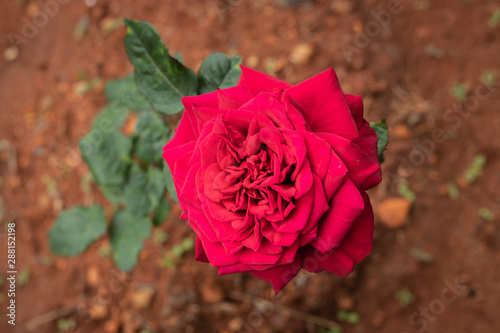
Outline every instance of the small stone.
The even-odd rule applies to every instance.
[[[104,319],[108,316],[109,312],[108,307],[102,304],[93,304],[89,310],[90,314],[94,320],[100,320]]]
[[[354,59],[352,59],[351,63],[350,63],[353,69],[358,70],[358,71],[364,69],[365,65],[366,67],[366,63],[365,61],[362,57],[358,56],[355,56]]]
[[[291,62],[295,64],[303,65],[309,63],[313,56],[315,52],[315,49],[314,44],[310,43],[302,43],[297,45],[293,48],[291,53],[289,57]]]
[[[281,57],[275,62],[274,66],[274,70],[275,72],[279,72],[285,68],[289,63],[288,59],[285,57]]]
[[[100,275],[97,266],[91,266],[87,269],[86,276],[86,280],[88,285],[92,287],[98,287],[98,286],[100,282]]]
[[[387,90],[387,89],[389,85],[386,79],[373,82],[370,86],[370,90],[375,93],[381,93]]]
[[[442,49],[438,47],[433,44],[428,44],[425,48],[425,53],[428,57],[436,59],[442,59],[445,55],[445,51]]]
[[[448,195],[448,188],[446,184],[445,184],[438,186],[438,193],[441,195]]]
[[[433,154],[429,156],[428,159],[429,164],[434,166],[435,165],[437,164],[439,160],[437,155],[435,154]]]
[[[260,61],[259,57],[255,55],[251,55],[246,59],[246,63],[248,67],[252,68],[256,68],[258,65]]]
[[[267,6],[263,9],[262,13],[264,16],[271,17],[273,16],[275,12],[275,8],[271,6]]]
[[[362,21],[358,20],[357,20],[352,23],[352,28],[354,32],[358,33],[362,33],[364,30],[364,25]]]
[[[123,333],[136,333],[140,325],[129,310],[121,314],[122,330]]]
[[[217,303],[221,302],[224,298],[225,296],[223,291],[221,287],[216,284],[215,283],[211,278],[210,280],[208,280],[201,286],[200,291],[202,300],[206,303],[212,304],[213,303]]]
[[[403,123],[392,128],[391,132],[391,136],[393,136],[397,139],[407,139],[411,138],[412,134],[410,129],[405,125]]]
[[[19,52],[19,48],[15,46],[11,46],[4,51],[4,59],[7,61],[13,61],[18,58]]]
[[[32,2],[31,2],[27,5],[26,9],[26,13],[29,17],[33,17],[39,14],[40,12],[40,8],[36,3]]]
[[[342,295],[338,298],[337,302],[340,309],[345,310],[351,310],[354,306],[354,299],[348,295]]]
[[[143,286],[134,291],[131,297],[132,306],[137,309],[144,309],[150,306],[152,302],[156,292],[154,288],[149,286]]]
[[[331,10],[332,10],[336,13],[341,15],[345,15],[350,13],[353,11],[354,7],[354,3],[350,1],[346,0],[336,0],[338,1],[333,1],[331,5]]]
[[[89,7],[93,7],[97,4],[97,0],[85,0],[85,4]]]
[[[377,205],[375,211],[382,224],[389,228],[394,229],[398,228],[405,224],[408,218],[411,206],[411,202],[405,198],[390,198],[383,201]]]
[[[119,328],[119,324],[118,320],[114,319],[113,319],[106,321],[104,324],[104,329],[105,333],[114,333],[118,332]]]
[[[38,204],[40,208],[44,209],[50,206],[51,200],[49,196],[45,194],[40,194],[38,198]]]
[[[234,319],[230,320],[227,327],[230,332],[238,332],[242,329],[243,325],[241,318],[236,317],[238,318],[232,318]]]
[[[378,311],[373,317],[371,320],[371,325],[376,328],[378,328],[382,325],[384,321],[386,316],[384,312],[382,311]]]

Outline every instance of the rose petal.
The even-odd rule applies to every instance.
[[[335,249],[324,254],[311,246],[307,246],[302,249],[302,268],[309,272],[316,273],[326,270],[340,276],[346,276],[353,271],[355,261],[344,251]]]
[[[242,105],[246,103],[250,100],[256,96],[241,86],[237,86],[229,88],[222,90],[217,88],[218,101],[219,103],[218,108],[224,110],[235,109],[239,109]]]
[[[264,223],[261,227],[262,234],[266,238],[274,245],[280,246],[287,247],[293,244],[296,240],[300,233],[299,232],[295,233],[291,233],[277,232],[270,224]]]
[[[296,199],[300,198],[308,192],[311,188],[313,183],[313,175],[311,172],[309,160],[305,159],[296,177],[294,185],[297,191],[295,195]]]
[[[273,94],[265,92],[261,92],[253,99],[247,103],[241,106],[241,109],[253,112],[258,115],[262,115],[267,117],[279,128],[283,128],[294,129],[292,124],[286,115],[282,105],[275,97]]]
[[[275,254],[267,254],[256,252],[254,250],[243,247],[239,252],[234,255],[237,256],[241,263],[248,265],[257,265],[276,264],[282,255],[281,253]]]
[[[353,224],[348,233],[344,238],[338,249],[341,249],[345,251],[354,259],[355,263],[358,263],[371,253],[373,244],[374,220],[373,210],[371,205],[369,196],[365,192],[361,192],[364,202],[365,207],[363,211]]]
[[[329,166],[332,153],[332,149],[330,145],[324,140],[320,138],[313,133],[309,132],[301,132],[303,137],[307,152],[307,157],[310,163],[312,172],[319,177],[322,182],[325,179]]]
[[[271,224],[275,229],[278,233],[296,233],[302,231],[306,224],[311,213],[311,208],[313,207],[314,195],[314,189],[312,185],[308,192],[298,199],[295,202],[296,207],[284,220],[275,222]]]
[[[282,90],[277,94],[276,98],[280,101],[283,108],[285,114],[292,124],[294,129],[298,131],[304,131],[306,130],[311,131],[310,127],[305,120],[303,115],[303,111],[298,111],[302,109],[286,92]]]
[[[350,109],[357,126],[358,130],[359,130],[363,123],[363,116],[364,108],[362,99],[361,95],[356,95],[344,94],[345,98],[348,105]]]
[[[256,115],[252,112],[243,110],[234,110],[232,109],[227,111],[222,118],[223,122],[229,125],[241,133],[245,138],[248,133],[248,129],[253,119]]]
[[[262,235],[260,231],[260,222],[256,219],[255,221],[254,230],[248,237],[243,240],[242,239],[242,244],[247,248],[251,249],[256,252],[259,248],[261,244],[262,239]],[[268,253],[266,254],[270,254],[272,253]],[[262,253],[265,254],[267,253]]]
[[[202,242],[201,241],[199,237],[196,237],[195,248],[195,258],[197,261],[204,262],[208,263],[209,261],[203,248]]]
[[[207,241],[214,242],[218,242],[217,236],[207,218],[203,211],[192,206],[193,205],[188,204],[188,210],[187,208],[188,216],[188,222],[192,229],[194,230],[198,237],[200,237],[203,242]]]
[[[218,273],[219,275],[223,275],[237,273],[251,272],[268,270],[269,269],[276,266],[274,264],[262,265],[248,265],[240,263],[238,263],[231,265],[219,266],[217,267]]]
[[[341,276],[345,276],[353,270],[354,265],[361,261],[371,252],[373,243],[373,222],[374,218],[372,209],[368,195],[363,192],[362,196],[364,200],[365,207],[362,213],[356,220],[338,248],[323,253],[310,246],[307,246],[301,250],[303,261],[303,268],[311,272],[317,272],[323,269]]]
[[[212,108],[216,109],[218,106],[217,92],[214,92],[195,96],[187,96],[182,98],[182,102],[185,106],[185,110],[175,134],[179,133],[179,138],[175,140],[175,135],[170,142],[174,141],[171,145],[179,145],[186,140],[192,140],[197,139],[204,124],[203,119],[198,119],[199,115],[194,112],[194,108],[198,106]]]
[[[162,156],[167,163],[173,175],[175,171],[175,167],[177,162],[182,155],[184,166],[176,172],[180,172],[187,173],[188,164],[190,160],[196,145],[196,141],[192,141],[188,143],[178,146],[169,146],[170,143],[165,146]],[[184,168],[186,170],[180,170]]]
[[[216,243],[211,242],[206,238],[205,238],[203,234],[196,234],[200,237],[208,259],[213,267],[222,266],[233,265],[239,263],[237,254],[227,255],[225,250],[221,243],[216,242]]]
[[[222,170],[220,168],[217,163],[210,164],[205,170],[203,190],[204,195],[210,200],[215,202],[219,202],[224,199],[225,199],[225,195],[219,190],[214,188],[213,181]]]
[[[360,135],[359,139],[355,140],[354,142],[360,149],[364,151],[366,155],[370,157],[370,159],[374,161],[378,161],[377,137],[375,131],[372,129],[367,121],[363,121],[360,131],[359,130]],[[371,177],[367,178],[363,183],[360,189],[365,190],[369,189],[375,186],[381,182],[382,178],[382,173],[380,167],[379,170],[373,173]]]
[[[265,238],[263,238],[261,242],[260,246],[258,250],[259,252],[267,254],[275,254],[282,253],[283,249],[283,247],[275,245],[271,243]]]
[[[373,180],[380,180],[380,177],[371,178],[374,175],[380,176],[380,166],[378,160],[374,160],[369,156],[358,146],[355,143],[337,135],[322,133],[318,133],[319,136],[327,141],[332,147],[346,166],[348,170],[348,176],[362,191],[372,187],[378,183],[373,184]]]
[[[205,124],[209,122],[211,120],[224,113],[224,111],[217,108],[213,108],[209,107],[200,106],[198,107],[193,107],[193,111],[192,113],[198,129],[198,131],[200,134]],[[199,135],[199,137],[203,138],[205,136],[203,135]]]
[[[321,252],[329,251],[339,245],[342,240],[349,231],[357,217],[360,215],[364,208],[364,201],[358,189],[350,179],[346,178],[343,184],[334,196],[330,204],[330,208],[323,216],[319,223],[317,232],[318,238],[310,244]]]
[[[239,241],[238,242],[234,242],[229,241],[225,242],[221,242],[221,243],[225,250],[227,255],[231,255],[237,252],[243,247],[243,243]]]
[[[307,153],[307,151],[303,136],[298,133],[299,132],[284,129],[282,131],[282,135],[284,139],[286,144],[294,156],[296,165],[295,164],[295,169],[290,178],[292,181],[296,181],[296,178],[301,168]],[[296,195],[299,196],[299,194]]]
[[[270,92],[276,91],[282,89],[286,89],[292,86],[288,83],[271,76],[243,66],[241,66],[242,72],[237,86],[241,86],[249,91],[255,95],[256,95],[263,91]]]
[[[331,68],[323,72],[286,90],[287,94],[300,105],[303,115],[313,132],[325,132],[339,135],[350,140],[355,140],[358,136],[358,131],[355,122],[340,86],[335,72]]]
[[[312,209],[306,225],[303,227],[302,235],[314,233],[315,236],[318,222],[326,212],[330,210],[330,207],[324,190],[323,185],[319,177],[313,174],[313,183],[314,197]],[[303,240],[302,244],[306,244],[306,240]],[[303,237],[305,236],[301,236],[301,241]]]
[[[330,200],[344,181],[346,177],[347,173],[347,168],[334,151],[331,152],[331,157],[327,173],[323,182],[326,196],[328,200]]]
[[[185,181],[181,189],[177,193],[178,197],[185,201],[191,202],[194,206],[201,207],[201,202],[197,194],[196,187],[192,185],[196,183],[196,176],[200,168],[200,164],[198,161],[194,166],[190,168],[185,178]]]
[[[255,276],[273,285],[274,290],[277,295],[284,287],[287,284],[295,277],[300,270],[301,266],[301,261],[300,256],[297,256],[294,262],[290,264],[277,266],[265,271],[259,272],[255,271],[250,273]]]

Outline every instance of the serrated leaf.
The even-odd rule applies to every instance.
[[[151,104],[146,99],[139,89],[137,87],[133,73],[124,78],[116,79],[108,82],[105,87],[105,94],[109,102],[118,107],[125,107],[130,110],[140,111],[144,110],[148,110],[152,108]]]
[[[388,143],[388,127],[385,118],[380,122],[378,123],[371,123],[370,125],[372,129],[374,129],[377,135],[378,140],[377,141],[377,147],[379,158],[379,162],[382,163],[384,162],[384,158],[383,153]]]
[[[159,226],[163,224],[167,218],[170,211],[170,204],[166,198],[163,198],[158,206],[155,210],[153,216],[153,222],[155,226]]]
[[[134,151],[136,156],[144,162],[153,163],[158,162],[162,160],[162,148],[168,141],[167,137],[170,131],[165,125],[163,121],[156,113],[150,112],[144,112],[139,115],[134,134]]]
[[[129,113],[128,108],[108,105],[101,110],[94,119],[92,124],[92,128],[105,132],[112,130],[116,130],[120,129],[123,125]]]
[[[138,217],[133,214],[128,209],[118,211],[113,218],[110,230],[110,242],[113,253],[113,258],[118,267],[123,271],[126,272],[130,271],[136,264],[139,254],[143,246],[143,240],[149,237],[152,226],[151,220],[147,217]]]
[[[125,19],[125,23],[127,27],[127,34],[125,37],[125,48],[130,60],[135,68],[135,77],[136,85],[153,107],[158,111],[165,114],[174,114],[182,111],[183,107],[181,100],[183,96],[195,95],[197,92],[197,81],[196,76],[192,70],[187,68],[174,58],[168,54],[168,49],[163,43],[160,36],[155,28],[150,25],[149,23]]]
[[[107,223],[104,209],[99,205],[95,205],[88,207],[78,206],[70,210],[64,211],[60,213],[55,223],[49,231],[49,244],[52,251],[58,255],[65,256],[74,256],[84,251],[89,245],[106,232]]]
[[[150,166],[147,171],[143,171],[137,164],[134,164],[131,170],[130,175],[125,190],[127,209],[133,212],[138,216],[145,216],[152,212],[158,206],[165,191],[165,182],[162,172],[157,168]]]
[[[167,163],[164,160],[163,165],[163,173],[164,179],[166,186],[167,189],[174,202],[179,203],[175,187],[173,180],[173,177]]]
[[[221,53],[213,53],[205,59],[198,72],[199,94],[209,93],[214,91],[218,88],[223,89],[235,86],[237,83],[241,74],[241,69],[239,66],[241,63],[241,57],[233,56],[229,57],[225,54]]]
[[[127,174],[130,167],[131,161],[130,155],[132,146],[130,139],[119,132],[115,130],[108,133],[95,129],[90,133],[81,139],[79,144],[80,150],[84,159],[88,165],[96,182],[100,185],[119,185],[124,184],[127,178]]]

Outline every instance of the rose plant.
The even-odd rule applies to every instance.
[[[144,239],[148,238],[154,225],[160,225],[169,213],[170,199],[178,202],[183,212],[180,219],[186,219],[196,234],[196,260],[209,262],[222,274],[248,272],[272,284],[277,293],[303,268],[309,272],[329,271],[345,277],[372,249],[373,215],[367,191],[381,181],[380,160],[387,141],[387,127],[385,122],[370,125],[363,117],[362,97],[343,93],[332,68],[294,86],[278,79],[240,65],[242,59],[217,53],[206,58],[197,74],[169,55],[157,31],[146,22],[126,20],[125,48],[135,70],[132,76],[108,83],[105,90],[110,103],[96,118],[93,130],[80,141],[80,150],[93,175],[93,179],[113,206],[109,209],[113,215],[108,228],[104,207],[97,205],[86,207],[80,206],[61,213],[49,234],[50,245],[55,254],[75,256],[108,231],[114,260],[122,270],[129,271],[135,264]],[[130,138],[121,133],[120,128],[131,110],[139,114],[136,128]],[[178,114],[184,110],[179,124],[166,116]]]

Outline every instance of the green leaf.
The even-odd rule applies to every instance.
[[[175,187],[173,180],[173,177],[167,163],[164,160],[163,165],[163,171],[164,179],[166,186],[167,189],[174,202],[179,203]]]
[[[108,105],[101,110],[94,119],[92,124],[92,128],[105,132],[112,130],[116,130],[120,129],[123,125],[129,113],[128,108],[113,106]]]
[[[351,312],[343,310],[342,310],[337,313],[337,316],[340,321],[346,322],[350,324],[355,324],[359,322],[360,318],[358,313],[353,311]]]
[[[116,130],[107,133],[94,128],[87,136],[81,138],[79,146],[83,157],[90,169],[96,182],[101,185],[120,185],[125,183],[130,165],[131,161],[130,155],[132,146],[130,139]]]
[[[184,60],[183,55],[179,52],[177,52],[172,56],[182,64],[184,64]]]
[[[165,191],[165,185],[164,178],[161,171],[157,168],[150,166],[146,172],[142,170],[139,165],[134,164],[131,170],[128,182],[125,188],[125,192],[127,208],[137,216],[145,216],[152,212],[159,204]]]
[[[213,53],[205,59],[198,72],[199,90],[199,94],[209,93],[214,91],[218,88],[223,89],[235,86],[239,79],[241,73],[241,69],[239,66],[241,63],[241,57],[234,56],[230,57],[222,53]]]
[[[415,301],[415,296],[407,289],[403,289],[396,291],[395,296],[398,301],[399,301],[400,305],[402,308],[406,308],[409,305]]]
[[[110,202],[114,205],[119,205],[125,203],[125,195],[124,191],[125,187],[125,184],[121,184],[119,185],[98,185],[100,189],[104,195],[108,200]]]
[[[137,87],[135,81],[134,75],[133,73],[124,78],[113,80],[108,82],[105,87],[105,94],[107,98],[110,103],[114,103],[118,107],[125,107],[131,110],[140,111],[144,110],[148,110],[152,108],[151,104],[149,103],[141,92]]]
[[[130,60],[135,68],[135,80],[138,88],[155,109],[164,114],[174,114],[182,111],[183,107],[181,100],[183,96],[195,95],[197,92],[197,81],[196,76],[192,70],[187,68],[176,59],[172,57],[168,54],[168,49],[163,43],[160,36],[155,28],[150,25],[149,23],[125,19],[125,23],[127,27],[127,34],[125,37],[125,48]]]
[[[168,141],[167,137],[170,131],[165,125],[163,121],[156,113],[150,112],[141,113],[137,121],[136,128],[134,134],[134,149],[136,156],[144,162],[151,163],[160,162],[162,159],[162,148]]]
[[[158,206],[155,210],[153,216],[153,222],[155,226],[159,226],[163,224],[167,218],[170,211],[170,204],[166,198],[163,198]]]
[[[481,154],[475,156],[473,160],[469,165],[463,176],[464,180],[469,184],[474,182],[483,174],[483,170],[486,164],[487,160],[486,156]]]
[[[495,10],[490,18],[487,23],[490,28],[494,28],[500,25],[500,8],[495,9]]]
[[[149,237],[152,226],[151,220],[147,217],[138,217],[134,215],[128,210],[120,210],[114,216],[111,224],[110,233],[110,242],[113,253],[113,258],[118,267],[123,271],[126,272],[130,271],[136,264],[139,254],[143,246],[143,240]]]
[[[465,83],[455,83],[450,90],[450,95],[453,97],[459,102],[463,103],[466,99],[469,92],[469,86]]]
[[[382,163],[384,162],[384,158],[383,153],[388,143],[388,127],[385,118],[380,122],[378,123],[372,123],[370,124],[371,128],[375,130],[378,139],[377,144],[378,153],[379,157],[379,162]]]
[[[106,232],[106,218],[104,210],[100,205],[95,205],[88,207],[78,206],[70,210],[64,211],[60,213],[55,223],[49,231],[49,244],[52,251],[58,255],[65,256],[74,256],[84,251],[89,245]]]

